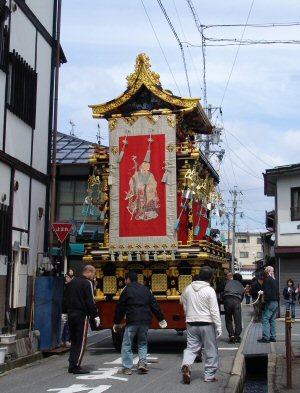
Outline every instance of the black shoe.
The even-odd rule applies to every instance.
[[[229,341],[229,343],[235,343],[235,336],[230,336]]]
[[[182,371],[182,375],[184,384],[190,384],[191,370],[189,366],[185,365],[183,365],[181,371]]]
[[[271,343],[269,342],[271,341],[264,338],[260,338],[262,339],[258,339],[257,342],[264,343]]]
[[[74,368],[70,366],[68,368],[68,373],[73,373],[73,370]]]
[[[75,374],[89,374],[90,372],[90,371],[82,369],[81,367],[74,367],[72,373]]]
[[[276,342],[277,341],[276,338],[270,338],[270,342]]]
[[[241,337],[237,336],[235,338],[235,343],[240,343],[240,338]]]

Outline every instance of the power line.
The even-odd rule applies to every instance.
[[[221,100],[220,107],[222,106],[229,83],[233,72],[234,66],[235,66],[239,51],[241,45],[239,45],[236,53],[232,67],[226,84],[223,95]],[[252,0],[251,6],[247,16],[246,23],[244,27],[241,39],[243,39],[248,22],[254,3],[255,0]]]
[[[222,27],[243,27],[248,26],[246,27],[262,28],[281,27],[287,27],[296,26],[300,26],[300,22],[284,22],[280,23],[270,22],[270,23],[250,24],[247,23],[247,25],[243,24],[222,24],[206,25],[202,25],[203,30],[211,28]]]
[[[191,97],[191,92],[190,87],[189,80],[188,76],[186,63],[185,56],[182,44],[175,30],[167,13],[161,1],[162,0],[157,0],[158,3],[169,25],[178,43],[180,48],[183,61],[184,67],[187,83],[188,88],[190,97]]]
[[[180,89],[177,83],[170,66],[161,44],[155,30],[150,18],[150,17],[144,4],[143,0],[141,0],[141,2],[142,4],[147,17],[152,29],[158,43],[165,60],[169,69],[170,73],[171,74],[175,84],[177,88],[180,95],[181,97],[182,95]]]
[[[300,41],[298,40],[251,40],[229,39],[222,39],[206,38],[207,41],[212,42],[230,42],[228,43],[218,44],[220,43],[212,44],[206,43],[205,45],[208,47],[216,47],[237,46],[262,45],[283,44],[295,45],[299,45]],[[202,44],[192,44],[186,41],[182,42],[182,43],[187,45],[187,47],[202,47]]]
[[[206,75],[206,63],[205,42],[205,37],[204,37],[202,25],[200,21],[194,6],[191,0],[187,0],[187,2],[191,10],[193,17],[195,23],[198,31],[199,31],[201,38],[201,48],[202,52],[203,68],[203,97],[204,107],[206,110],[207,106],[207,96]]]

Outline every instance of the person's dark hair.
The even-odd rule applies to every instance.
[[[294,281],[292,279],[288,279],[286,283],[287,287],[288,286],[288,282],[291,282],[293,287],[294,285]]]
[[[192,281],[200,281],[200,279],[199,274],[197,274],[193,276]]]
[[[131,282],[136,282],[138,278],[137,273],[135,271],[131,270],[129,271],[125,274],[125,279],[129,278]]]
[[[235,273],[233,276],[233,280],[236,280],[242,283],[242,275],[239,273]]]
[[[205,281],[209,282],[211,278],[212,278],[214,273],[212,268],[208,266],[203,266],[200,271],[199,278],[199,280],[204,281]]]

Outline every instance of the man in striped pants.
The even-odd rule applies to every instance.
[[[84,353],[86,344],[89,322],[89,318],[94,318],[96,327],[100,327],[100,320],[94,299],[93,280],[95,276],[95,268],[90,265],[86,265],[84,268],[81,276],[75,278],[68,284],[66,292],[65,309],[70,330],[71,343],[68,372],[75,374],[86,374],[90,372],[80,367]]]

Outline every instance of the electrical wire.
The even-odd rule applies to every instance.
[[[158,3],[169,25],[179,45],[181,52],[186,77],[187,83],[188,88],[190,97],[191,97],[191,93],[188,75],[187,68],[184,51],[182,44],[175,30],[167,13],[161,1],[162,0],[157,0]]]
[[[244,25],[246,24],[224,24],[206,25],[202,25],[203,30],[213,28],[222,27],[243,27],[248,26],[246,27],[262,28],[279,27],[283,27],[300,26],[300,22],[286,22],[278,23],[273,22],[269,23],[251,24]]]
[[[190,9],[192,13],[195,24],[198,31],[200,33],[201,39],[202,60],[203,64],[203,99],[204,107],[206,110],[207,106],[207,94],[206,73],[206,63],[205,42],[205,37],[203,32],[202,25],[200,21],[197,13],[193,4],[191,0],[186,0]]]
[[[190,48],[187,46],[188,51],[193,67],[194,72],[200,87],[200,91],[201,89],[203,93],[203,91],[202,84],[198,76],[198,71],[195,65]],[[175,3],[175,0],[173,0],[173,5],[178,19],[182,35],[186,41],[186,37],[181,20],[178,10]]]
[[[159,39],[157,35],[146,8],[144,3],[143,0],[141,0],[142,5],[147,17],[154,34],[158,43],[164,58],[169,69],[169,71],[172,76],[174,82],[176,86],[180,96],[182,96],[180,89],[177,83],[175,78],[168,61],[166,56]]]
[[[234,68],[236,63],[240,48],[241,45],[239,45],[235,55],[234,61],[228,78],[223,94],[220,105],[219,106],[221,107],[223,103],[228,87],[233,71]],[[252,0],[251,6],[249,11],[248,14],[246,21],[241,38],[241,40],[243,39],[248,22],[254,3],[255,0]]]

